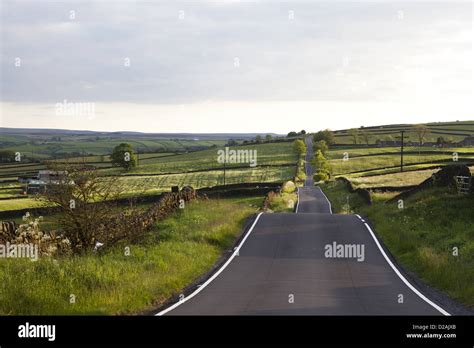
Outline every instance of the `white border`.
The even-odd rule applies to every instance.
[[[174,309],[180,305],[186,302],[195,296],[214,280],[218,275],[224,271],[224,270],[230,263],[239,253],[239,251],[243,244],[250,234],[254,228],[258,221],[260,217],[263,213],[259,213],[249,230],[238,246],[234,250],[233,254],[231,256],[218,271],[214,274],[205,282],[189,295],[183,299],[177,302],[171,306],[155,314],[155,316],[161,316],[165,314]]]
[[[451,314],[430,300],[426,297],[419,291],[407,280],[390,260],[381,246],[377,238],[372,230],[368,224],[357,214],[355,214],[364,224],[367,229],[370,233],[377,246],[387,262],[402,281],[417,295],[422,299],[441,313],[446,316],[450,316]]]

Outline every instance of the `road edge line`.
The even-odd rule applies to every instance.
[[[383,249],[378,239],[375,234],[370,227],[367,222],[365,222],[359,214],[355,214],[361,221],[365,226],[371,235],[381,253],[387,262],[391,267],[400,279],[417,295],[423,300],[437,310],[442,314],[446,316],[451,316],[451,314],[435,303],[429,299],[424,295],[409,282],[392,262]]]
[[[330,214],[334,214],[332,212],[332,208],[331,204],[329,200],[319,185],[318,187],[325,198],[327,200],[329,207]]]
[[[298,199],[296,208],[295,213],[298,213],[298,211],[300,200],[299,187],[297,187],[297,199]]]
[[[207,280],[193,292],[181,300],[177,302],[169,307],[155,314],[154,316],[161,316],[171,311],[176,308],[180,305],[183,304],[195,296],[214,280],[219,274],[223,272],[230,263],[238,254],[240,249],[245,241],[253,230],[263,212],[260,212],[246,234],[237,247],[234,248],[234,251],[230,258],[224,263],[220,269],[216,272]]]

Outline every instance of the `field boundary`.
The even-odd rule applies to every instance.
[[[279,188],[283,184],[280,182],[275,182],[273,183],[241,183],[208,187],[195,189],[198,194],[219,198],[220,197],[241,196],[258,195],[260,194],[264,195],[268,192]],[[0,219],[17,217],[23,215],[27,212],[34,215],[45,215],[60,212],[60,207],[46,206],[44,207],[40,207],[0,211]],[[169,191],[156,194],[126,197],[112,201],[121,204],[126,204],[134,200],[139,203],[145,203],[154,202],[160,199]]]
[[[423,162],[411,163],[407,163],[403,165],[404,169],[408,169],[413,166],[427,164],[434,164],[432,166],[416,169],[414,170],[436,169],[444,166],[443,164],[447,163],[462,164],[468,166],[474,165],[474,158],[464,159],[460,158],[456,163],[451,159]],[[364,170],[348,172],[338,174],[334,174],[334,176],[338,176],[363,173],[380,170],[386,170],[400,168],[400,165],[396,165],[394,166],[381,167],[375,168],[371,168]],[[371,176],[380,175],[391,174],[389,173],[381,173],[383,174],[366,175]]]

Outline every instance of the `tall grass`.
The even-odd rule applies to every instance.
[[[36,262],[17,259],[0,259],[0,314],[6,315],[99,314],[131,314],[153,308],[190,283],[210,268],[225,250],[231,247],[249,215],[255,212],[263,197],[196,201],[157,224],[138,244],[117,246],[102,255],[92,254],[57,259],[41,258]],[[130,248],[130,256],[125,255],[126,246]],[[75,295],[75,303],[70,303],[71,295]]]

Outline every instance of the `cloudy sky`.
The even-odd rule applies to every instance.
[[[1,0],[1,105],[0,126],[162,132],[270,132],[283,133],[304,128],[308,130],[333,129],[392,123],[407,123],[431,121],[473,120],[473,7],[471,1],[452,2],[336,1],[130,1],[17,1]],[[57,111],[67,103],[74,108],[72,112]],[[85,105],[94,107],[90,109],[80,109]]]

